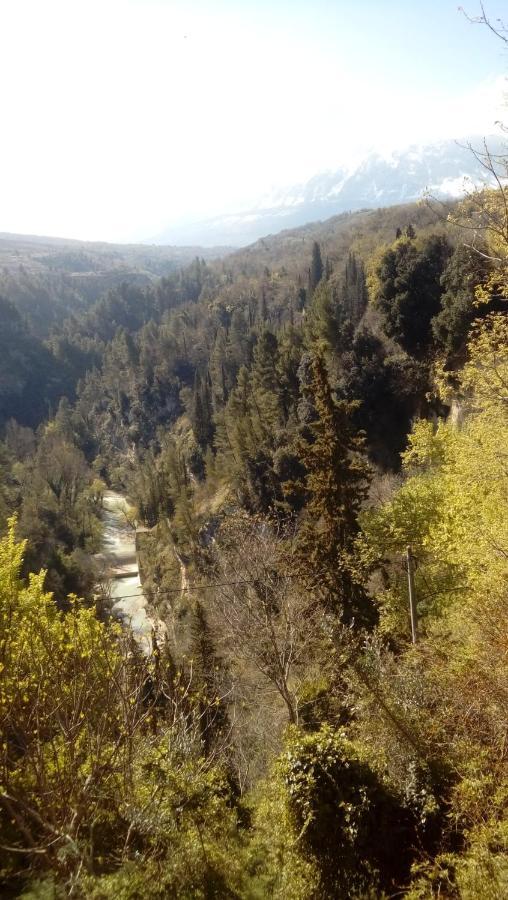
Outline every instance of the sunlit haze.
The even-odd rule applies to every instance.
[[[3,0],[0,8],[2,109],[0,230],[106,240],[150,240],[170,223],[248,207],[274,188],[353,161],[371,149],[382,151],[446,137],[491,133],[501,112],[505,62],[502,46],[486,30],[469,23],[452,0],[410,4],[403,0],[345,2],[320,0],[203,0]],[[504,3],[489,3],[489,16],[502,15]],[[471,15],[478,13],[478,4],[471,0]]]

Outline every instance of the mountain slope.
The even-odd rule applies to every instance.
[[[195,242],[205,245],[226,244],[240,246],[248,244],[265,235],[296,227],[346,212],[369,208],[376,208],[417,201],[427,191],[440,198],[457,198],[463,191],[465,182],[482,183],[485,179],[485,171],[466,144],[481,148],[483,139],[472,137],[463,142],[445,141],[426,146],[414,146],[387,156],[373,153],[351,168],[317,174],[308,181],[275,192],[261,200],[254,208],[201,221],[172,226],[160,236],[160,242]],[[500,151],[500,139],[494,137],[487,142],[494,153]]]

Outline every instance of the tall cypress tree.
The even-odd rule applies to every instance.
[[[355,253],[350,251],[345,267],[342,287],[341,300],[344,307],[344,313],[351,322],[354,328],[357,326],[367,306],[368,300],[365,273],[362,261],[357,259]]]
[[[320,247],[318,242],[314,241],[312,249],[312,257],[309,272],[309,288],[311,295],[323,277],[323,271],[324,271]]]

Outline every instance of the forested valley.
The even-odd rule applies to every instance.
[[[0,891],[7,898],[292,898],[409,897],[497,898],[508,895],[508,565],[508,351],[508,228],[505,187],[446,204],[427,203],[349,214],[270,237],[216,260],[199,257],[157,279],[127,278],[98,296],[62,297],[58,257],[42,294],[49,316],[30,301],[41,294],[40,277],[24,269],[3,274],[0,303]],[[145,650],[117,615],[96,562],[103,543],[103,495],[111,488],[128,498],[147,607],[162,625]],[[506,160],[483,158],[499,172]]]

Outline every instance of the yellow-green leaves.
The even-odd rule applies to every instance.
[[[459,600],[473,599],[480,604],[485,595],[505,590],[508,573],[508,518],[506,514],[508,498],[508,323],[500,316],[492,316],[475,329],[469,347],[469,360],[459,377],[463,395],[468,397],[462,422],[450,419],[437,425],[427,421],[415,423],[403,461],[407,479],[389,503],[364,515],[363,523],[365,539],[370,552],[385,560],[401,560],[407,544],[411,544],[417,558],[416,580],[420,615],[435,613]],[[393,567],[389,592],[381,596],[382,606],[393,611],[394,597],[400,597],[401,626],[406,617],[405,577],[400,565]]]
[[[461,384],[464,393],[471,394],[476,408],[496,410],[499,417],[508,416],[508,318],[505,314],[498,313],[489,315],[483,323],[478,323],[473,330],[468,347],[468,360],[461,374]]]

